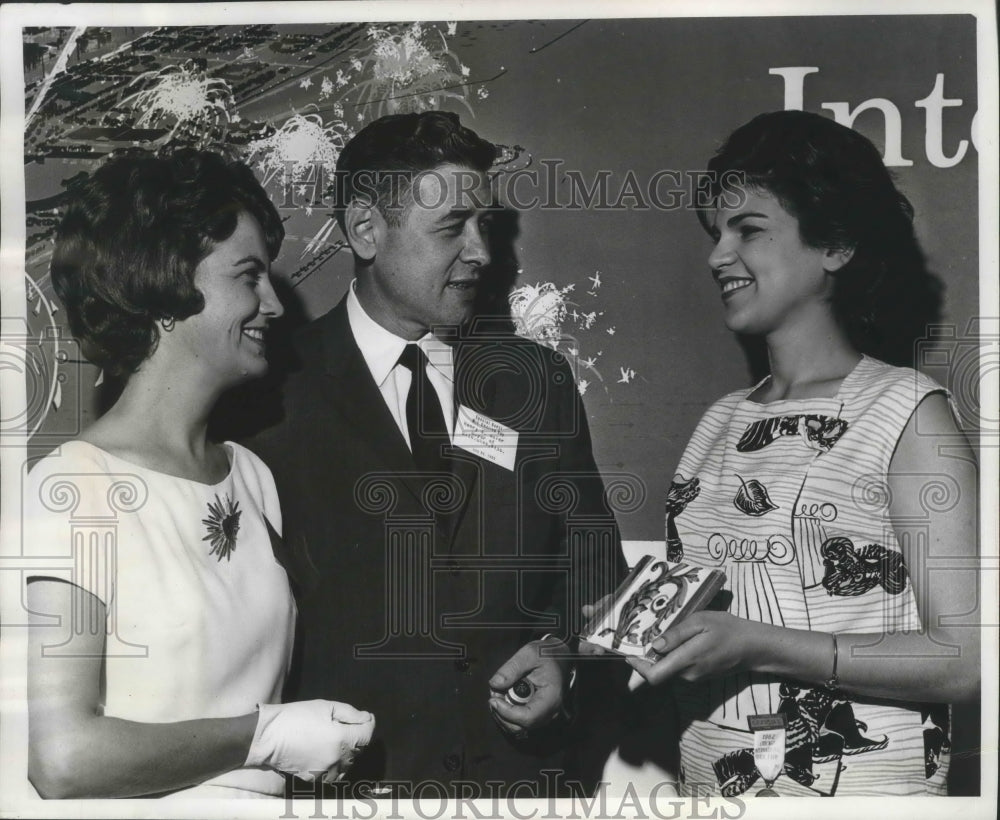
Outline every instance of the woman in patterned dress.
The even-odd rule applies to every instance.
[[[297,614],[282,559],[280,508],[270,471],[256,456],[233,442],[213,443],[207,438],[208,415],[224,390],[265,373],[268,324],[283,312],[268,275],[284,234],[278,213],[248,167],[211,153],[182,149],[166,157],[143,156],[110,160],[77,190],[58,231],[51,275],[75,335],[88,359],[125,382],[119,398],[97,422],[34,466],[25,485],[24,544],[27,553],[48,560],[27,578],[26,597],[31,616],[28,659],[29,779],[43,797],[217,796],[262,797],[283,794],[286,772],[335,780],[372,736],[373,717],[346,704],[323,700],[280,704]]]
[[[680,722],[682,789],[736,795],[761,788],[749,719],[756,715],[783,715],[787,725],[783,763],[772,789],[781,795],[906,794],[944,793],[950,740],[948,704],[979,697],[979,654],[978,611],[976,468],[971,450],[957,427],[946,390],[907,365],[939,294],[915,240],[910,203],[898,192],[875,147],[861,135],[820,115],[788,110],[759,116],[733,133],[708,166],[715,176],[714,207],[699,215],[715,244],[708,258],[728,329],[765,344],[771,374],[756,386],[727,395],[706,412],[683,455],[667,500],[669,558],[725,569],[731,601],[727,611],[701,611],[671,628],[654,643],[659,661],[628,660],[650,684],[671,683]]]

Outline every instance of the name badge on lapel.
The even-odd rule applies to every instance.
[[[475,411],[463,405],[459,405],[455,426],[454,445],[464,450],[510,471],[514,469],[519,435],[517,431],[501,423]]]

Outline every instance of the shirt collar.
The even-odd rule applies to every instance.
[[[385,329],[369,316],[360,303],[355,293],[356,279],[351,284],[347,299],[347,314],[352,333],[373,378],[380,388],[393,370],[408,341]],[[429,332],[417,342],[426,355],[431,366],[447,378],[449,382],[454,382],[452,348]]]

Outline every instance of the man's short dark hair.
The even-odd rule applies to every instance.
[[[71,201],[58,228],[51,266],[52,283],[65,308],[71,329],[87,358],[112,375],[129,376],[154,351],[159,338],[156,322],[162,319],[182,320],[204,309],[203,295],[194,287],[194,270],[215,244],[233,235],[240,214],[246,212],[259,222],[270,258],[276,258],[285,233],[278,212],[249,167],[214,153],[185,148],[164,156],[127,156],[109,160],[73,191]]]
[[[432,111],[428,112],[385,116],[366,126],[342,150],[337,163],[335,212],[340,228],[344,230],[344,216],[347,206],[356,199],[362,198],[376,207],[390,225],[400,225],[406,209],[404,203],[408,198],[415,176],[445,164],[454,164],[485,173],[490,169],[496,156],[496,146],[480,137],[472,130],[462,125],[457,115],[449,112]]]

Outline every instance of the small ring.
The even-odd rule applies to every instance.
[[[535,689],[531,682],[525,679],[520,679],[511,686],[505,693],[505,699],[513,705],[523,705],[529,702],[534,693]]]

